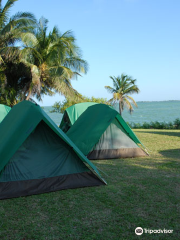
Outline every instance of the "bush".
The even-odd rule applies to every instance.
[[[143,124],[137,123],[132,123],[130,124],[128,123],[129,126],[134,129],[180,129],[180,119],[178,118],[173,122],[168,122],[170,123],[162,122],[158,122],[158,121],[147,123],[149,122],[144,122]]]
[[[146,122],[144,122],[142,126],[143,129],[149,129],[150,128],[150,124]]]
[[[52,112],[60,113],[64,113],[65,110],[69,107],[75,104],[85,102],[90,102],[101,103],[105,104],[110,105],[110,104],[107,100],[106,98],[97,98],[93,97],[89,98],[85,96],[83,96],[79,94],[79,98],[72,99],[68,99],[68,98],[61,102],[59,101],[60,102],[55,102],[53,106],[51,107],[54,109],[49,112],[54,113]]]
[[[176,129],[180,129],[180,119],[179,118],[175,119],[174,124],[174,125]]]

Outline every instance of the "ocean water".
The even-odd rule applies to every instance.
[[[134,112],[131,114],[126,110],[123,111],[122,116],[126,122],[133,123],[139,123],[141,124],[145,122],[152,122],[150,121],[156,122],[154,121],[163,122],[173,122],[176,118],[180,118],[180,101],[153,101],[151,102],[137,102],[138,108],[134,107]],[[57,125],[59,125],[61,121],[63,114],[57,113],[49,113],[52,109],[52,107],[44,107],[43,109],[52,119]],[[117,104],[113,107],[118,111],[118,104]]]

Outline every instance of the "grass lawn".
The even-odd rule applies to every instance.
[[[107,186],[73,189],[50,193],[0,201],[0,239],[25,240],[56,240],[60,239],[65,240],[71,239],[90,240],[108,240],[112,239],[116,240],[146,239],[180,239],[180,130],[147,130],[143,129],[134,131],[140,139],[149,150],[150,157],[143,158],[125,159],[94,161],[95,165],[108,174],[102,174],[108,184]],[[138,237],[134,232],[136,227],[140,227],[150,229],[173,229],[173,234],[144,234]]]

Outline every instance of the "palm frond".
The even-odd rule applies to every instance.
[[[124,97],[124,101],[130,113],[130,115],[133,111],[134,110],[132,105],[131,104],[126,97],[125,99]]]
[[[120,86],[119,79],[115,77],[109,77],[112,79],[114,88],[117,90],[118,90],[121,85]]]
[[[4,47],[0,49],[0,54],[1,58],[5,60],[6,58],[6,61],[11,61],[16,60],[16,62],[19,58],[20,54],[20,49],[17,47]]]
[[[133,85],[131,86],[126,89],[125,88],[124,94],[128,94],[139,93],[140,92],[139,88],[135,85]]]
[[[35,47],[38,43],[38,41],[36,37],[33,33],[29,32],[21,32],[20,35],[20,37],[22,41],[25,45],[24,48],[28,47],[32,48]]]
[[[131,97],[127,95],[126,94],[126,98],[130,99],[136,107],[138,107],[136,101]]]
[[[74,71],[82,72],[83,73],[87,73],[88,69],[88,63],[84,60],[78,57],[72,57],[64,59],[64,61],[63,65],[66,67],[70,68]]]
[[[59,81],[59,78],[57,82],[56,80],[54,83],[55,88],[54,86],[55,92],[59,93],[64,96],[67,97],[77,97],[77,92],[72,86],[69,80],[67,79],[66,79]]]
[[[10,9],[14,4],[17,0],[8,0],[5,5],[3,9],[1,5],[0,20],[0,28],[1,30],[8,21],[9,17],[9,11]]]
[[[115,92],[115,89],[109,86],[105,86],[105,88],[108,92],[113,93]]]
[[[23,49],[22,49],[20,54],[21,56],[21,61],[27,64],[27,66],[29,62],[30,66],[34,61],[36,58],[36,64],[39,66],[43,61],[43,59],[40,53],[35,48],[27,47]]]

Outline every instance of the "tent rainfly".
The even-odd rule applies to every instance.
[[[90,159],[108,159],[119,158],[142,157],[148,155],[143,149],[138,146],[138,144],[143,146],[141,142],[123,119],[118,112],[111,107],[104,104],[97,104],[87,108],[67,132],[67,135],[86,156]]]
[[[66,135],[58,127],[39,106],[28,101],[24,101],[16,105],[15,105],[6,117],[6,121],[2,121],[0,125],[0,199],[3,199],[42,193],[65,189],[92,186],[105,185],[106,183],[101,177],[97,169],[82,153]]]
[[[2,121],[9,112],[11,109],[11,108],[5,105],[1,104],[0,105],[0,124]]]
[[[82,102],[84,103],[80,103],[73,105],[66,109],[64,113],[59,127],[66,133],[74,123],[80,116],[88,107],[98,103],[90,102]]]

